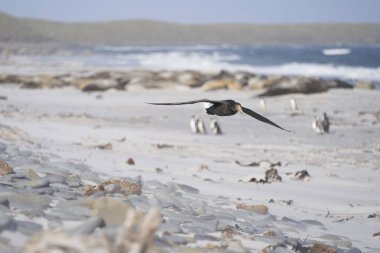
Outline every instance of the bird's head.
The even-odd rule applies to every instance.
[[[234,109],[239,112],[243,113],[243,111],[240,103],[236,103],[234,106]]]

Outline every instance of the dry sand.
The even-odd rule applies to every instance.
[[[290,111],[289,96],[267,98],[267,111],[260,111],[258,100],[253,92],[224,91],[206,92],[199,90],[136,90],[86,94],[70,88],[47,90],[26,90],[11,86],[0,86],[0,95],[7,96],[8,100],[0,100],[0,124],[23,130],[23,139],[3,140],[25,149],[56,156],[62,159],[86,163],[95,171],[111,176],[142,176],[143,180],[173,181],[190,185],[197,188],[209,199],[223,196],[232,201],[268,205],[270,213],[280,218],[285,216],[295,220],[314,220],[324,224],[326,231],[317,225],[314,229],[301,230],[283,229],[291,236],[302,238],[320,238],[327,234],[346,237],[354,246],[364,250],[380,247],[380,239],[372,235],[380,230],[380,93],[376,91],[350,90],[336,90],[314,95],[295,95],[300,109],[296,112]],[[239,101],[245,106],[263,114],[285,128],[294,132],[288,133],[257,121],[246,115],[238,115],[218,119],[225,134],[220,136],[211,135],[193,135],[190,131],[189,122],[191,115],[200,115],[208,127],[210,118],[200,104],[174,107],[163,107],[148,105],[143,102],[183,101],[201,98],[220,99],[230,98]],[[257,167],[243,167],[236,164],[236,159],[244,164],[264,160],[283,163],[278,169],[282,181],[269,184],[244,183],[240,181],[256,175],[263,175],[268,166],[264,163]],[[311,128],[313,116],[320,116],[324,111],[329,115],[332,123],[330,134],[318,135]],[[292,180],[292,173],[306,169],[312,177],[306,181]],[[112,143],[112,150],[98,150],[93,145]],[[129,165],[125,162],[131,157],[136,165]],[[284,201],[293,200],[289,206]],[[162,173],[157,173],[156,168],[162,169]],[[272,198],[275,203],[268,203]],[[374,214],[374,218],[367,217]]]

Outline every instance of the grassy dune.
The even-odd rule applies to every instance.
[[[69,44],[89,44],[93,45],[104,44],[116,45],[121,44],[221,44],[260,44],[283,43],[307,44],[342,43],[380,43],[380,24],[291,24],[281,25],[277,24],[269,25],[239,24],[214,24],[204,25],[182,24],[144,20],[135,20],[104,22],[82,23],[65,23],[26,18],[17,18],[0,12],[0,42],[36,43],[45,42]]]

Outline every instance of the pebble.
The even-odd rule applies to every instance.
[[[159,231],[173,233],[183,233],[183,231],[180,227],[180,222],[178,221],[170,220],[170,219],[164,223],[162,223],[159,229]]]
[[[33,222],[27,221],[23,221],[17,220],[16,223],[17,231],[30,236],[35,234],[42,230],[42,225]]]
[[[45,187],[49,186],[50,182],[48,178],[42,178],[40,179],[34,180],[27,183],[25,184],[28,186],[32,188],[38,188]]]
[[[13,218],[6,213],[1,210],[0,211],[0,232],[4,231],[2,230],[11,229],[11,230],[15,229],[16,226],[14,221]]]
[[[94,217],[92,217],[87,220],[69,231],[69,233],[76,235],[91,234],[96,228],[100,228],[105,226],[105,224],[102,218]]]
[[[128,210],[134,207],[123,202],[117,199],[110,197],[104,197],[94,200],[88,204],[89,205],[92,211],[93,215],[98,216],[96,217],[102,218],[107,226],[119,225],[123,223],[125,219],[127,211]]]
[[[33,169],[27,169],[25,172],[25,177],[30,180],[37,180],[41,178]]]
[[[26,210],[24,209],[31,210],[41,210],[41,211],[45,209],[49,206],[50,200],[50,198],[45,195],[40,195],[37,193],[28,192],[30,193],[12,193],[7,195],[7,197],[9,201],[9,205],[14,208],[19,209]]]

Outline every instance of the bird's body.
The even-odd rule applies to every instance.
[[[210,123],[210,128],[212,133],[216,135],[221,135],[222,133],[221,128],[217,120],[216,119],[212,119]]]
[[[241,104],[233,100],[223,100],[219,101],[206,99],[197,100],[184,102],[174,103],[147,103],[154,105],[180,105],[200,103],[211,103],[212,105],[206,109],[207,114],[211,115],[224,116],[230,116],[234,115],[238,112],[243,112],[258,120],[276,127],[289,132],[289,131],[283,128],[261,115],[247,108],[241,106]]]

